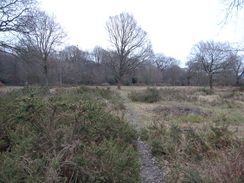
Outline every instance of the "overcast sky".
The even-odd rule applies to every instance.
[[[139,26],[148,33],[153,49],[155,53],[163,53],[167,56],[170,56],[180,60],[184,64],[187,60],[187,56],[189,56],[192,46],[202,40],[204,41],[208,40],[237,42],[244,38],[244,22],[241,18],[226,25],[221,29],[220,23],[224,16],[223,6],[218,2],[221,0],[39,0],[43,9],[54,14],[67,33],[68,35],[67,44],[77,45],[83,50],[91,50],[97,45],[101,46],[106,49],[109,45],[108,38],[105,28],[105,23],[109,17],[125,12],[133,14]]]

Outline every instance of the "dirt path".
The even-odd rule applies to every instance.
[[[157,164],[158,164],[157,160],[152,156],[151,150],[151,146],[140,139],[140,136],[137,140],[137,146],[140,157],[141,166],[141,170],[140,175],[141,183],[163,183],[163,173],[162,171]],[[124,96],[126,108],[126,117],[129,122],[137,131],[140,131],[141,128],[139,123],[138,116],[135,109],[134,110],[133,106],[129,100]]]

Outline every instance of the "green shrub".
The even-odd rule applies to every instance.
[[[241,87],[240,85],[239,91],[243,92],[244,90],[244,85],[242,85]]]
[[[83,85],[79,86],[76,90],[76,91],[78,94],[82,94],[91,92],[95,91],[93,89]]]
[[[205,94],[206,95],[210,95],[214,94],[214,91],[211,89],[202,88],[198,89],[198,92],[201,92]]]
[[[110,85],[114,85],[117,84],[118,81],[117,80],[115,77],[111,77],[110,78],[109,77],[107,81]]]
[[[132,77],[131,81],[132,83],[133,84],[139,83],[138,82],[138,78],[136,77]]]
[[[184,114],[180,116],[179,115],[179,120],[185,122],[199,123],[204,121],[206,119],[202,116],[197,114],[190,114],[188,115]]]
[[[156,102],[160,100],[160,95],[159,90],[158,90],[155,88],[148,88],[144,91],[131,91],[128,96],[132,101],[138,102],[142,102],[151,103]]]
[[[145,141],[149,139],[149,137],[148,130],[146,128],[142,128],[144,129],[141,129],[140,134],[141,139]]]
[[[208,140],[211,145],[215,148],[225,148],[229,146],[233,146],[237,145],[236,140],[236,139],[233,135],[235,132],[230,131],[229,128],[229,123],[222,123],[224,124],[214,125],[210,125],[211,132],[208,136]]]
[[[153,139],[151,143],[152,149],[152,154],[158,156],[164,154],[165,154],[163,144],[161,140],[157,139]]]
[[[0,182],[102,182],[138,182],[139,172],[139,161],[135,143],[137,136],[136,132],[125,122],[119,116],[111,115],[105,107],[109,106],[112,108],[116,105],[115,98],[120,97],[107,89],[91,89],[83,86],[73,92],[53,96],[49,95],[45,96],[37,95],[38,91],[33,92],[32,90],[16,93],[11,93],[1,96],[0,105],[0,143]],[[105,97],[107,105],[104,105]]]

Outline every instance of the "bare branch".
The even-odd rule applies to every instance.
[[[111,68],[115,74],[120,86],[122,78],[124,75],[134,70],[139,64],[147,59],[151,52],[151,46],[150,42],[147,37],[147,32],[143,31],[141,27],[138,26],[136,21],[133,16],[127,13],[121,13],[121,14],[108,18],[110,19],[106,23],[106,29],[108,33],[110,43],[116,51],[110,56],[111,60],[110,64]]]
[[[229,44],[210,41],[205,42],[201,41],[193,47],[192,52],[192,58],[191,60],[196,63],[200,64],[208,76],[209,78],[209,85],[212,90],[213,84],[213,75],[214,75],[221,72],[225,70],[229,64],[228,60],[229,54],[230,56],[231,50]]]

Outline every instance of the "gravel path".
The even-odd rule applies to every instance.
[[[140,157],[141,165],[141,170],[140,175],[141,183],[163,183],[163,174],[158,165],[157,166],[158,163],[156,159],[152,156],[151,150],[151,146],[140,139],[140,136],[137,140],[137,146]],[[127,108],[126,117],[127,119],[131,124],[137,131],[140,131],[140,126],[136,112],[130,104],[128,100],[126,100],[126,110]]]

